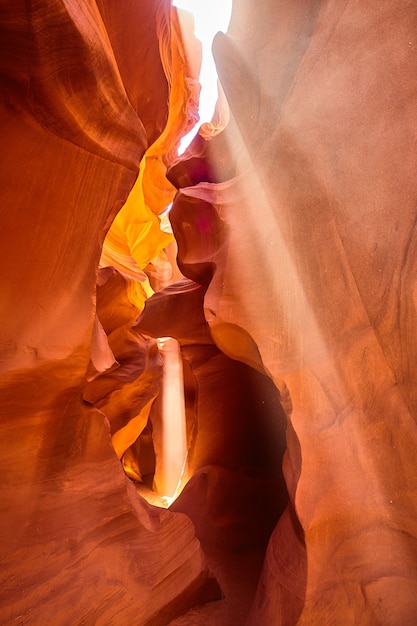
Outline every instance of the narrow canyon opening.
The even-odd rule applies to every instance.
[[[108,386],[109,396],[98,391],[100,376],[86,387],[83,399],[90,401],[110,419],[112,441],[125,473],[134,484],[138,494],[153,506],[184,514],[191,520],[197,537],[225,596],[219,607],[207,609],[218,613],[217,619],[244,621],[253,602],[269,537],[289,501],[282,470],[283,457],[286,447],[286,420],[277,388],[261,366],[257,368],[223,353],[214,340],[205,313],[205,297],[212,270],[210,263],[201,275],[175,256],[179,248],[184,251],[184,241],[168,241],[177,228],[169,222],[171,205],[160,209],[158,226],[166,233],[167,243],[145,268],[134,237],[125,237],[125,233],[142,232],[137,224],[137,207],[149,202],[136,184],[123,210],[116,218],[104,242],[97,293],[97,316],[119,365],[114,374],[120,382],[123,369],[133,390],[128,395],[119,384]],[[191,154],[201,140],[196,130],[219,132],[219,96],[224,116],[228,106],[220,91],[211,53],[211,39],[219,29],[215,17],[216,6],[207,7],[195,16],[194,33],[203,38],[200,107],[200,125],[186,137],[180,152],[191,142]],[[192,203],[191,229],[204,251],[206,236],[227,242],[227,228],[207,203]],[[189,14],[179,11],[179,22],[187,56],[193,55]],[[225,31],[230,16],[231,3],[223,3],[220,23]],[[180,157],[170,177],[174,185],[182,162]],[[147,166],[145,161],[138,183],[143,184]],[[178,2],[182,8],[192,8],[193,2]],[[202,608],[201,620],[216,619],[206,614]],[[113,375],[110,370],[103,375],[109,382]],[[141,313],[133,319],[135,305]],[[132,311],[125,315],[128,302]],[[187,163],[187,151],[182,159]]]
[[[416,327],[417,82],[416,59],[417,10],[415,3],[390,0],[367,3],[330,0],[234,0],[230,20],[217,27],[212,47],[220,85],[207,116],[198,113],[202,48],[192,16],[169,0],[3,0],[0,4],[0,116],[3,158],[0,169],[0,476],[0,624],[75,626],[244,626],[324,624],[414,626],[417,614]],[[216,1],[193,0],[207,12],[202,25],[211,23]]]
[[[214,342],[203,311],[205,287],[189,279],[182,278],[150,296],[141,314],[131,327],[138,347],[154,356],[160,368],[155,376],[157,383],[151,394],[142,397],[141,404],[146,410],[139,420],[134,415],[128,422],[112,421],[112,437],[124,470],[136,487],[138,494],[153,506],[167,508],[172,512],[184,513],[191,519],[210,566],[220,585],[224,598],[200,610],[200,620],[231,619],[246,619],[254,598],[269,538],[288,501],[282,470],[282,461],[286,446],[286,419],[277,389],[269,376],[242,362],[225,355]],[[117,329],[108,325],[112,317],[105,313],[114,307],[113,297],[121,277],[104,268],[107,279],[98,287],[97,312],[110,338]],[[109,403],[104,399],[96,404],[109,416]],[[119,345],[118,361],[131,352]],[[90,400],[98,377],[84,395]],[[181,620],[198,619],[195,607],[191,617],[185,616]],[[122,405],[118,397],[118,413]],[[127,339],[132,341],[129,329]]]

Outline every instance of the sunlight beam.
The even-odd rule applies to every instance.
[[[162,424],[161,449],[162,453],[157,459],[154,483],[158,493],[168,500],[172,500],[176,497],[183,477],[187,456],[187,446],[183,370],[179,344],[176,339],[169,337],[162,337],[157,340],[158,346],[163,362],[162,403]]]

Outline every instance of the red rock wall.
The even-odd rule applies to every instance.
[[[40,0],[33,2],[2,2],[0,22],[2,163],[0,169],[1,207],[1,403],[1,549],[0,622],[35,624],[162,624],[195,602],[219,592],[212,583],[191,522],[184,516],[149,508],[126,479],[111,443],[109,423],[103,413],[80,399],[83,388],[98,372],[117,366],[100,324],[94,323],[97,270],[104,236],[117,211],[122,207],[136,179],[144,152],[165,128],[169,116],[168,103],[169,86],[159,49],[170,44],[171,12],[169,1],[125,2],[116,7],[112,2]],[[138,362],[125,357],[122,370],[132,373]]]
[[[220,172],[209,178],[189,153],[190,178],[201,184],[181,190],[171,215],[179,244],[179,267],[195,280],[207,281],[206,268],[215,269],[205,297],[205,310],[215,342],[227,354],[268,370],[282,394],[289,422],[284,470],[292,504],[303,533],[291,511],[281,519],[272,537],[250,624],[414,624],[417,615],[416,436],[416,362],[414,277],[416,269],[415,208],[417,195],[415,134],[417,126],[416,40],[417,10],[412,2],[308,2],[235,0],[229,33],[216,38],[214,50],[221,81],[231,109],[232,124],[226,131],[237,167],[234,178]],[[202,226],[210,204],[217,211],[215,236],[205,244]],[[217,233],[228,230],[228,242],[221,244]],[[212,155],[216,150],[216,136],[209,147]],[[200,250],[192,227],[199,233]]]
[[[185,378],[185,401],[187,413],[188,454],[180,495],[170,506],[170,510],[186,513],[194,523],[197,535],[204,545],[227,551],[227,559],[233,558],[230,553],[256,547],[264,549],[274,526],[288,500],[281,469],[285,442],[285,418],[278,392],[270,378],[241,362],[228,357],[217,348],[210,334],[203,310],[205,287],[184,279],[157,293],[147,301],[144,311],[135,324],[134,333],[144,333],[157,337],[164,332],[178,340],[184,364]],[[158,416],[151,413],[151,421],[155,432],[158,425]],[[154,436],[156,456],[163,455]]]
[[[235,0],[229,34],[217,36],[213,49],[232,118],[223,133],[198,138],[190,152],[171,170],[170,181],[182,188],[171,213],[179,248],[179,265],[184,274],[206,288],[203,307],[214,341],[224,354],[273,377],[287,415],[287,450],[282,464],[291,502],[273,531],[250,624],[367,624],[414,625],[417,608],[415,302],[416,106],[416,43],[417,11],[412,2],[355,3],[346,1]],[[87,1],[2,2],[0,36],[2,159],[0,171],[2,300],[1,347],[1,544],[1,619],[6,625],[20,619],[27,623],[167,623],[171,616],[214,591],[192,526],[185,517],[149,508],[126,482],[109,436],[131,421],[132,414],[119,415],[114,397],[98,399],[111,418],[81,400],[88,379],[113,365],[115,356],[94,317],[97,268],[105,233],[136,182],[141,160],[153,141],[159,177],[168,147],[157,143],[170,121],[167,98],[172,91],[157,39],[159,18],[170,24],[169,2],[142,2],[140,21],[137,4]],[[120,368],[135,380],[121,394],[121,407],[141,397],[133,374],[142,368],[136,350],[124,348],[143,345],[126,326],[112,345],[125,359]],[[194,452],[195,470],[210,458],[202,435]],[[131,302],[121,297],[129,318]],[[219,447],[209,449],[218,462]]]

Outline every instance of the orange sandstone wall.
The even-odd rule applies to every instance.
[[[174,204],[171,218],[179,245],[179,266],[188,277],[208,285],[204,307],[213,337],[224,353],[270,372],[286,408],[288,423],[284,468],[291,504],[272,537],[250,624],[334,624],[415,624],[417,612],[417,577],[416,356],[415,321],[417,158],[415,139],[417,124],[416,32],[417,10],[414,3],[383,1],[375,3],[269,0],[258,3],[235,0],[229,32],[214,39],[214,51],[220,78],[230,108],[231,122],[222,135],[195,145],[169,175],[182,189]],[[216,226],[211,238],[204,233],[210,223]],[[235,175],[225,154],[235,161]],[[219,234],[228,230],[227,243]]]
[[[104,414],[81,400],[82,389],[97,373],[117,365],[100,325],[94,321],[97,270],[104,236],[118,210],[123,206],[138,176],[140,162],[149,146],[164,133],[169,116],[168,102],[172,87],[165,74],[172,59],[162,59],[161,48],[171,46],[171,6],[166,0],[118,3],[87,1],[38,0],[29,3],[14,0],[0,5],[1,126],[2,162],[0,169],[1,209],[1,331],[1,419],[0,488],[1,524],[0,623],[108,624],[115,623],[160,624],[206,595],[208,572],[192,526],[185,517],[150,509],[126,480],[110,440],[110,428]],[[184,125],[188,124],[187,104],[184,106]],[[176,96],[189,102],[188,92]]]
[[[163,176],[179,137],[194,116],[198,85],[186,92],[168,76],[169,59],[193,79],[196,67],[183,56],[169,2],[155,1],[125,3],[42,0],[2,2],[0,43],[2,152],[1,180],[1,441],[1,621],[6,624],[21,619],[28,623],[165,623],[178,611],[213,594],[205,561],[187,518],[149,508],[126,482],[110,438],[129,423],[132,397],[139,416],[143,406],[138,381],[148,356],[155,375],[148,380],[151,397],[158,383],[159,365],[151,340],[133,336],[129,327],[146,296],[132,289],[131,277],[104,268],[98,278],[107,338],[95,317],[96,278],[104,236],[138,179],[164,181],[157,192],[145,181],[139,191],[143,219],[131,238],[121,229],[128,248],[114,247],[146,282],[149,263],[167,247],[171,236],[142,238],[141,224],[152,224],[178,185],[171,221],[178,242],[180,271],[206,289],[202,306],[214,340],[223,353],[273,377],[287,415],[287,448],[283,464],[290,502],[272,534],[250,624],[367,624],[413,625],[417,611],[415,303],[416,106],[416,10],[412,2],[351,3],[338,1],[235,0],[229,33],[216,38],[214,48],[221,81],[230,109],[230,121],[223,133],[198,137],[189,152],[171,168],[169,184]],[[122,331],[115,335],[105,289],[113,281],[120,293]],[[187,104],[184,120],[170,114],[178,104],[173,92]],[[115,402],[124,373],[131,379]],[[195,466],[207,451],[202,444],[194,456]]]

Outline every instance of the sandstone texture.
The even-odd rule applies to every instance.
[[[177,151],[180,139],[198,120],[200,45],[193,36],[192,19],[163,0],[112,2],[108,0],[7,0],[0,5],[1,230],[0,419],[1,532],[0,624],[115,625],[164,626],[194,606],[222,597],[201,546],[229,560],[250,550],[265,554],[254,603],[238,614],[250,626],[414,626],[417,620],[417,502],[416,259],[417,8],[409,0],[360,3],[343,0],[234,0],[229,32],[216,35],[213,49],[221,85],[217,109],[181,157]],[[177,498],[167,510],[150,505],[137,492],[155,489],[157,468],[163,458],[161,391],[165,380],[159,338],[178,340],[183,371],[187,456]],[[233,617],[211,612],[213,623],[234,626]],[[191,612],[177,623],[194,625]]]
[[[250,624],[414,624],[416,619],[416,443],[415,316],[415,204],[416,54],[414,37],[417,13],[412,3],[380,2],[375,6],[346,2],[264,2],[260,5],[236,0],[228,35],[219,34],[214,43],[215,58],[233,122],[230,154],[236,158],[236,175],[232,178],[218,176],[181,190],[172,210],[172,221],[179,246],[179,267],[188,275],[208,285],[204,307],[214,340],[224,353],[269,372],[281,394],[288,420],[287,445],[283,466],[291,504],[273,532]],[[203,239],[200,222],[209,224],[214,237]],[[234,145],[243,146],[236,157]]]
[[[132,323],[143,305],[141,282],[121,273],[119,288],[114,289],[118,319],[106,318],[106,294],[96,296],[117,271],[109,267],[100,278],[98,268],[105,234],[135,185],[145,152],[166,133],[174,147],[186,127],[195,122],[196,80],[187,71],[176,13],[166,1],[126,2],[116,8],[113,2],[4,2],[1,7],[1,124],[2,128],[1,203],[1,414],[1,624],[164,624],[196,602],[219,596],[189,518],[147,505],[124,474],[111,438],[130,418],[129,409],[136,418],[158,381],[158,359],[152,338],[129,339],[129,315]],[[157,227],[157,216],[148,211],[151,235],[147,252],[142,252],[140,271],[174,239]],[[172,106],[182,107],[173,129],[170,120]],[[177,85],[173,89],[171,65],[175,60]],[[162,160],[165,151],[159,144],[157,155]],[[99,375],[113,370],[113,377]]]

